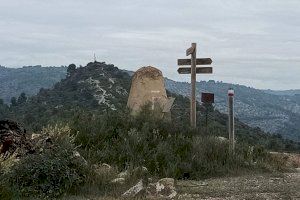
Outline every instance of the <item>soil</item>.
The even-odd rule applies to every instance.
[[[185,181],[181,180],[177,180],[176,187],[178,194],[174,199],[187,200],[300,200],[300,167],[295,172],[291,173],[269,174],[260,174],[246,175],[234,177],[212,178],[199,181],[193,181],[189,180]],[[124,198],[101,197],[94,195],[86,197],[74,196],[62,198],[69,200],[111,200],[122,199]]]
[[[215,178],[209,179],[202,181],[177,181],[177,189],[179,193],[178,199],[187,199],[185,200],[194,199],[221,200],[242,200],[246,199],[257,200],[271,200],[275,199],[300,200],[300,169],[298,169],[297,172],[292,173],[276,174],[250,175],[243,176],[237,177]]]

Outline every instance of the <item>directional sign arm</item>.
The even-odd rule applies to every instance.
[[[200,59],[196,59],[196,65],[208,65],[212,64],[212,59],[210,58],[198,58]]]
[[[210,65],[212,62],[211,58],[197,58],[196,61],[196,65]],[[179,59],[178,58],[177,63],[179,66],[186,65],[191,65],[191,59]]]
[[[199,74],[209,74],[213,73],[212,67],[197,67],[196,69],[196,73]],[[179,74],[191,74],[191,68],[189,67],[179,67],[181,68],[177,68],[179,69],[177,70]]]
[[[191,55],[195,50],[195,46],[194,46],[190,47],[190,48],[186,50],[186,56]]]

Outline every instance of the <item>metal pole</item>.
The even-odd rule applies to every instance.
[[[229,89],[228,92],[228,101],[229,111],[228,109],[229,123],[228,125],[229,129],[229,144],[230,152],[233,153],[235,148],[235,138],[234,121],[234,91],[233,89]]]
[[[191,118],[191,126],[192,128],[196,128],[196,93],[195,95],[196,89],[196,43],[192,43],[192,46],[194,49],[193,53],[191,55],[191,114],[190,112]]]

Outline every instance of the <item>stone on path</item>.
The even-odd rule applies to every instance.
[[[123,194],[122,196],[125,197],[131,197],[129,198],[135,197],[143,192],[145,188],[144,187],[143,181],[141,179],[136,185],[132,187],[124,193]]]
[[[176,197],[177,193],[174,185],[175,183],[174,179],[172,178],[164,178],[159,180],[159,181],[155,183],[151,183],[146,186],[143,182],[143,180],[141,180],[134,186],[125,192],[122,196],[124,197],[133,198],[138,196],[139,195],[145,194],[146,199],[162,199],[160,198],[167,199],[172,199]]]
[[[122,184],[126,183],[125,182],[125,178],[116,178],[112,180],[111,183]]]

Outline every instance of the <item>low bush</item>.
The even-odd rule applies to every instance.
[[[229,144],[227,141],[223,141],[215,137],[196,137],[193,139],[192,148],[193,146],[192,153],[193,157],[192,158],[192,170],[191,171],[192,177],[201,177],[216,176],[225,174],[232,170],[237,168],[241,168],[243,164],[243,160],[240,159],[239,155],[232,156],[229,152]]]
[[[38,146],[37,153],[30,154],[22,158],[11,167],[10,171],[1,176],[7,181],[1,185],[7,185],[14,189],[13,193],[21,198],[22,197],[26,197],[33,196],[41,198],[52,198],[57,197],[76,188],[83,183],[87,172],[87,169],[83,162],[78,162],[75,153],[74,137],[70,135],[70,130],[66,127],[61,128],[57,127],[49,128],[43,130],[42,133],[48,136],[43,145]],[[9,190],[5,193],[9,194]]]
[[[239,143],[236,144],[236,150],[234,155],[229,153],[228,141],[223,138],[219,138],[212,128],[209,133],[203,134],[201,130],[192,130],[186,127],[170,121],[158,120],[152,115],[144,111],[139,115],[134,117],[130,115],[128,111],[93,115],[86,113],[78,113],[70,123],[68,127],[55,126],[44,129],[41,134],[46,139],[36,142],[36,153],[27,155],[15,163],[8,160],[0,164],[0,199],[20,199],[24,197],[55,198],[67,193],[77,194],[92,193],[96,195],[115,194],[120,195],[120,190],[123,186],[113,184],[111,180],[117,177],[118,172],[144,166],[148,169],[147,175],[159,177],[170,177],[178,179],[199,179],[214,176],[219,176],[246,170],[281,170],[284,162],[269,155],[261,146],[254,147]],[[113,167],[107,171],[100,163],[107,163]],[[131,176],[131,180],[138,180],[141,176],[136,174]]]
[[[255,163],[262,163],[272,168],[267,159],[265,150],[260,147],[255,147],[249,154],[247,145],[242,144],[238,144],[234,155],[229,154],[229,147],[227,141],[223,141],[217,137],[213,130],[208,135],[204,135],[201,130],[193,130],[171,122],[170,121],[158,120],[143,111],[139,116],[132,117],[126,112],[111,113],[96,116],[78,115],[71,125],[72,132],[77,135],[76,140],[76,144],[82,147],[82,153],[93,163],[105,162],[115,166],[120,170],[126,169],[131,167],[146,166],[152,175],[160,177],[187,178],[196,179],[213,176],[224,175],[233,172],[258,168],[262,166]]]

